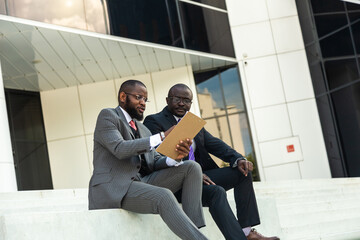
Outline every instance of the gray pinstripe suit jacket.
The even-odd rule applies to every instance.
[[[144,154],[149,168],[152,172],[160,169],[167,168],[166,161],[166,157],[163,157],[154,150],[150,150],[150,139],[151,133],[143,124],[137,121],[136,123],[140,137],[136,140],[124,115],[119,107],[114,109],[110,108],[102,110],[98,117],[94,134],[94,141],[93,160],[94,170],[89,185],[89,209],[121,208],[121,202],[131,183],[137,176],[140,169],[140,161],[139,154]]]

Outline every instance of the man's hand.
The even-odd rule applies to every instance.
[[[249,161],[242,159],[238,161],[238,165],[237,166],[239,171],[243,173],[246,177],[247,176],[249,171],[251,172],[253,169],[253,163]]]
[[[217,185],[205,174],[203,174],[203,183],[207,185]]]
[[[192,145],[192,140],[188,139],[178,142],[180,143],[176,145],[176,149],[175,150],[178,154],[177,158],[174,160],[180,160],[187,156],[189,154],[191,143]]]

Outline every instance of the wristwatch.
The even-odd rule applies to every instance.
[[[164,132],[160,132],[160,137],[162,142],[165,138],[165,133]]]
[[[232,168],[236,168],[238,166],[238,162],[241,160],[243,160],[247,161],[248,160],[244,157],[239,157],[241,158],[236,159],[233,165],[232,164]]]

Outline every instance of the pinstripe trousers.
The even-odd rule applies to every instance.
[[[208,239],[197,229],[205,225],[201,202],[202,182],[202,171],[200,165],[193,161],[186,161],[178,167],[172,167],[156,171],[138,180],[132,182],[127,192],[122,201],[122,208],[129,211],[145,214],[150,213],[159,214],[167,225],[176,235],[182,239],[191,240],[195,240]],[[181,209],[173,193],[182,189],[182,205],[183,209]]]

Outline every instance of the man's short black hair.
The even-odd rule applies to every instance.
[[[123,92],[127,92],[132,91],[130,90],[136,86],[134,85],[138,85],[137,84],[142,86],[146,88],[145,84],[138,80],[137,80],[132,79],[128,80],[122,83],[118,92],[118,102],[120,106],[120,93]]]
[[[184,84],[178,83],[180,84],[176,84],[170,88],[168,93],[168,97],[171,97],[172,91],[173,89],[177,88],[181,88],[190,90],[191,94],[192,93],[191,89],[186,85]]]

